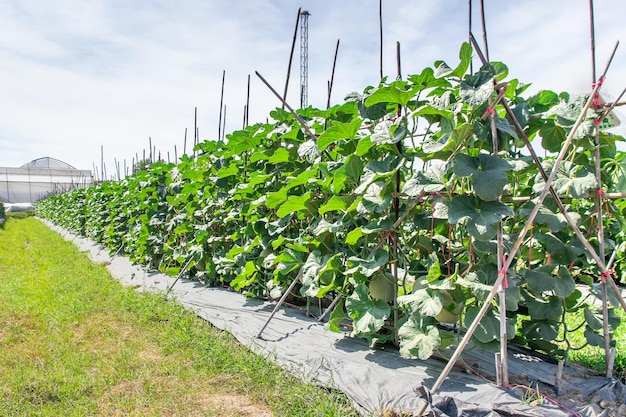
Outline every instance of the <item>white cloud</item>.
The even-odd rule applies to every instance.
[[[379,63],[378,2],[357,0],[292,2],[285,0],[142,1],[98,0],[84,1],[8,0],[0,4],[0,115],[0,165],[16,166],[41,156],[53,156],[80,168],[89,168],[100,159],[100,145],[104,145],[107,167],[113,167],[113,157],[128,161],[148,145],[148,136],[164,155],[169,151],[173,159],[174,144],[181,153],[185,127],[189,128],[188,145],[193,140],[193,110],[197,106],[201,139],[217,137],[222,70],[226,70],[227,132],[241,128],[248,74],[252,74],[250,121],[264,121],[270,110],[281,104],[253,74],[256,69],[281,93],[283,89],[297,9],[309,10],[309,103],[317,107],[324,107],[336,41],[341,38],[332,102],[340,102],[347,93],[378,83]],[[586,92],[590,86],[588,2],[526,0],[522,2],[488,2],[486,12],[491,59],[506,62],[512,75],[539,88]],[[454,1],[420,2],[384,0],[384,73],[395,78],[395,44],[401,42],[403,75],[415,73],[440,58],[456,64],[460,44],[467,39],[467,2]],[[596,0],[596,30],[598,69],[603,67],[616,40],[626,38],[622,18],[626,13],[626,4],[620,0]],[[620,93],[626,76],[626,52],[619,50],[604,88],[607,99]],[[299,57],[296,45],[288,102],[298,105]],[[473,29],[477,38],[481,39],[478,5],[475,1]]]

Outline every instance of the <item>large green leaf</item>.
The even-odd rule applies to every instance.
[[[346,236],[345,242],[349,245],[355,245],[364,234],[361,226],[358,227],[350,231]]]
[[[288,197],[287,201],[284,202],[277,211],[277,216],[284,217],[294,212],[308,209],[308,204],[311,198],[311,194],[312,193],[308,192],[300,196],[296,195],[292,195]]]
[[[345,159],[344,166],[346,176],[354,183],[358,183],[363,170],[363,163],[361,159],[358,155],[352,154]]]
[[[454,173],[460,177],[471,176],[474,189],[476,193],[482,200],[489,201],[496,201],[501,195],[504,187],[508,182],[507,171],[511,170],[515,167],[507,161],[496,156],[485,154],[479,154],[476,158],[465,154],[458,154],[454,164]]]
[[[527,271],[524,278],[531,290],[538,294],[541,294],[547,291],[552,291],[557,297],[566,298],[574,292],[575,288],[575,283],[573,278],[566,267],[555,267],[550,265],[546,265]],[[554,273],[556,268],[557,270],[555,275]]]
[[[369,185],[364,195],[360,205],[363,209],[364,212],[377,213],[382,213],[388,210],[392,201],[392,196],[387,190],[387,184],[381,181],[377,181]]]
[[[543,320],[560,321],[563,313],[563,300],[558,297],[551,297],[543,298],[539,295],[535,295],[525,290],[521,292],[523,300],[521,304],[527,307],[528,313],[533,320]]]
[[[465,223],[471,235],[480,240],[488,240],[495,236],[498,222],[507,216],[514,216],[514,211],[510,207],[496,201],[483,201],[476,197],[464,195],[459,195],[453,197],[450,203],[448,213],[448,219],[451,224]]]
[[[562,145],[566,141],[567,134],[563,127],[557,125],[552,119],[551,119],[546,121],[544,125],[540,129],[539,133],[542,139],[542,146],[547,150],[551,152],[558,152],[562,149]]]
[[[440,345],[441,341],[437,327],[433,324],[423,325],[421,320],[414,316],[408,316],[399,323],[398,336],[400,344],[400,355],[407,358],[416,357],[421,360],[425,360],[432,356],[435,351]]]
[[[563,161],[559,166],[554,180],[552,186],[556,193],[561,196],[570,196],[576,198],[586,198],[589,194],[590,190],[598,188],[598,184],[595,175],[591,169],[584,166],[580,166],[568,161]],[[539,173],[536,177],[533,191],[537,193],[542,192],[545,187],[545,182]],[[555,162],[552,160],[542,162],[542,164],[546,172],[551,172]]]
[[[281,147],[281,148],[276,149],[273,154],[269,157],[268,161],[275,164],[284,162],[288,162],[291,158],[291,154],[289,150]]]
[[[482,343],[488,343],[499,338],[500,334],[500,322],[491,309],[481,318],[478,326],[472,336]],[[476,306],[471,306],[466,311],[464,318],[464,326],[469,327],[476,319],[480,310],[480,308]]]
[[[351,257],[347,259],[349,268],[344,272],[347,274],[352,274],[358,272],[363,275],[369,277],[386,265],[389,259],[389,255],[387,251],[383,249],[377,249],[366,259],[355,257]]]
[[[544,233],[540,234],[536,234],[535,237],[538,241],[544,243],[546,250],[550,255],[552,260],[563,265],[569,265],[586,252],[583,249],[564,242],[552,233]]]
[[[387,120],[384,120],[378,123],[377,123],[371,136],[371,142],[377,145],[392,144],[398,143],[406,137],[407,132],[404,126],[398,125],[391,121]]]
[[[272,209],[276,208],[287,200],[287,188],[283,188],[275,192],[268,193],[265,202],[266,207]]]
[[[547,197],[544,201],[535,218],[535,223],[546,225],[553,232],[559,232],[568,225],[567,221],[564,216],[557,207],[552,197]],[[519,212],[523,216],[528,217],[534,208],[536,200],[531,200],[522,207]],[[568,212],[569,217],[573,220],[576,225],[579,225],[581,221],[581,216],[576,212]]]
[[[353,321],[353,327],[352,336],[366,337],[370,337],[382,328],[391,313],[391,308],[385,301],[378,299],[371,300],[367,286],[363,284],[356,284],[354,291],[346,300],[346,308],[348,315]]]
[[[461,46],[459,53],[460,62],[458,65],[450,75],[452,75],[460,78],[464,76],[471,62],[472,58],[472,54],[473,50],[470,44],[465,41]]]
[[[479,106],[486,102],[493,93],[494,89],[493,79],[495,75],[495,69],[489,64],[485,64],[479,71],[472,75],[467,76],[460,84],[459,96],[470,106]]]
[[[340,271],[341,263],[341,254],[329,255],[323,255],[318,251],[312,251],[302,267],[302,272],[301,281],[302,285],[300,292],[302,295],[312,297],[323,297],[326,293],[334,288],[334,282],[337,276],[343,277]]]
[[[402,105],[404,107],[415,95],[418,87],[408,85],[407,81],[398,80],[393,82],[387,86],[382,86],[375,90],[365,101],[365,105],[369,107],[379,103],[393,103]]]
[[[348,123],[335,122],[325,131],[321,134],[317,141],[318,150],[323,151],[330,145],[338,141],[351,139],[355,137],[362,123],[362,119],[356,118]]]
[[[402,189],[403,193],[411,197],[416,197],[424,193],[429,193],[441,191],[445,186],[444,176],[446,172],[445,166],[440,165],[430,165],[426,171],[416,171],[412,178],[405,183]]]
[[[439,291],[428,289],[419,289],[413,293],[398,297],[398,305],[407,311],[412,315],[435,317],[436,315],[440,313],[443,307],[443,296]]]
[[[559,324],[557,321],[547,320],[534,320],[530,321],[522,321],[522,333],[525,338],[532,340],[552,341],[558,336]]]
[[[220,178],[224,178],[238,175],[239,171],[239,169],[237,165],[233,163],[226,167],[226,166],[221,168],[217,173],[217,177]]]
[[[336,211],[341,213],[345,211],[348,205],[347,202],[348,197],[332,196],[329,201],[324,204],[320,207],[318,211],[321,216],[327,212]]]
[[[341,325],[343,321],[346,317],[345,304],[345,299],[342,297],[337,304],[331,313],[329,320],[325,325],[325,329],[336,332],[341,332]]]

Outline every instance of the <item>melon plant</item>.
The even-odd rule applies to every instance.
[[[341,323],[350,323],[353,336],[367,338],[371,344],[396,342],[404,356],[426,358],[454,341],[446,322],[466,326],[472,322],[498,275],[498,230],[507,255],[543,188],[544,180],[514,125],[516,120],[541,156],[542,167],[549,172],[586,99],[545,90],[525,97],[528,85],[509,78],[507,66],[495,61],[468,75],[472,47],[463,43],[455,67],[440,61],[402,80],[386,80],[347,96],[345,102],[325,110],[309,107],[298,111],[298,118],[279,108],[270,113],[271,120],[230,133],[225,141],[205,141],[196,146],[197,157],[183,156],[177,164],[156,163],[121,181],[102,183],[91,188],[51,197],[37,205],[39,215],[124,253],[133,260],[176,276],[180,271],[209,285],[226,285],[249,296],[278,298],[295,278],[301,298],[339,298],[326,327],[338,331]],[[559,337],[567,338],[564,315],[583,308],[589,318],[598,316],[593,298],[598,294],[599,272],[551,198],[547,198],[507,274],[506,305],[492,304],[472,339],[485,348],[498,346],[501,308],[506,309],[508,335],[518,343],[553,354],[563,354]],[[626,159],[616,146],[625,138],[600,131],[601,179],[595,176],[594,120],[603,109],[589,110],[552,185],[581,231],[597,248],[598,227],[604,227],[608,255],[615,249],[621,253],[615,266],[617,276],[624,281],[624,201],[605,199],[603,224],[598,225],[593,195],[600,189],[607,193],[624,192]],[[602,326],[589,319],[586,334],[589,343],[600,345]],[[501,101],[491,106],[499,88],[517,120],[510,119]],[[578,289],[576,284],[589,286],[591,296]],[[613,313],[609,330],[619,322]]]

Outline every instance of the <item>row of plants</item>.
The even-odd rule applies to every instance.
[[[2,201],[0,199],[0,228],[2,228],[3,227],[6,220],[6,217],[4,205]]]
[[[272,122],[256,124],[227,135],[227,141],[204,141],[197,146],[197,157],[184,156],[175,164],[157,162],[127,178],[48,198],[37,205],[37,214],[127,255],[132,260],[175,276],[181,273],[210,285],[227,285],[249,296],[278,298],[295,278],[300,297],[327,299],[339,298],[326,327],[338,332],[341,323],[350,322],[353,336],[367,338],[372,344],[396,341],[403,356],[426,358],[455,341],[449,324],[469,325],[476,316],[498,275],[498,237],[507,255],[546,183],[514,125],[516,120],[542,156],[541,164],[548,174],[586,99],[545,90],[524,98],[528,85],[509,78],[506,65],[495,61],[468,75],[472,47],[463,43],[454,68],[441,61],[403,80],[387,80],[346,97],[345,102],[325,110],[309,107],[292,114],[279,108],[270,113]],[[604,325],[595,303],[601,273],[549,196],[507,273],[506,306],[493,302],[472,339],[485,348],[498,346],[501,308],[506,309],[508,337],[523,345],[566,357],[571,328],[564,319],[569,312],[584,311],[587,343],[601,346]],[[624,253],[626,204],[623,199],[603,199],[604,217],[598,225],[594,192],[619,193],[626,191],[626,156],[615,146],[625,138],[600,131],[601,185],[595,175],[595,120],[603,109],[589,110],[552,185],[579,229],[597,248],[599,227],[603,227],[607,255],[619,251],[614,267],[616,279],[626,281]],[[609,332],[620,323],[611,308]],[[503,101],[513,110],[515,121],[506,112]],[[502,101],[490,105],[501,91]]]

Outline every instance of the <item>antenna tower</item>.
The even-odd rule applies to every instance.
[[[300,78],[301,100],[300,107],[304,108],[308,106],[308,18],[310,14],[307,10],[300,13],[300,31],[301,35],[300,42]]]

